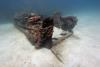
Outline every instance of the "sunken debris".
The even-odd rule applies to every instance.
[[[15,16],[14,21],[15,19],[15,26],[19,29],[25,33],[29,41],[33,44],[35,44],[35,47],[38,48],[44,47],[51,48],[52,48],[53,43],[52,39],[53,31],[54,26],[60,28],[64,31],[61,35],[66,35],[66,33],[67,31],[73,34],[73,29],[77,23],[78,20],[77,19],[75,16],[70,16],[64,17],[60,15],[62,14],[58,13],[55,13],[51,16],[47,16],[45,17],[41,15],[39,15],[35,13],[24,13],[18,16]]]
[[[73,29],[77,24],[78,19],[77,18],[76,16],[61,16],[61,13],[60,12],[56,12],[53,14],[54,22],[55,26],[62,29],[63,30],[62,33],[63,31],[62,36],[64,33],[65,35],[67,31],[71,33],[73,33]]]
[[[25,14],[21,16],[17,17],[15,17],[15,26],[19,29],[23,31],[24,31],[24,32],[27,36],[27,37],[32,44],[35,44],[35,47],[38,48],[44,47],[51,48],[52,46],[52,42],[53,28],[54,27],[53,18],[51,17],[47,17],[43,18],[43,17],[35,13],[31,13],[30,15]]]

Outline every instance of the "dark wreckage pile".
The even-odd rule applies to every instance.
[[[53,42],[53,37],[52,39],[53,31],[54,26],[58,28],[60,28],[65,31],[67,31],[73,34],[73,31],[72,31],[75,26],[76,25],[78,20],[77,19],[75,16],[70,16],[64,17],[60,15],[62,14],[58,13],[57,12],[50,16],[45,16],[37,14],[37,13],[32,12],[30,13],[25,13],[15,16],[14,21],[16,22],[14,23],[17,28],[23,32],[24,32],[30,42],[35,45],[36,48],[44,47],[51,48],[54,43]],[[67,34],[65,32],[61,34],[62,36]],[[65,37],[64,38],[65,40]]]

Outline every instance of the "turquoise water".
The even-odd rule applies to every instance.
[[[98,11],[100,10],[99,5],[100,7],[100,1],[98,0],[0,0],[0,20],[4,21],[5,20],[12,20],[12,19],[15,14],[20,12],[31,11],[31,10],[39,13],[47,15],[51,15],[53,12],[58,11],[62,12],[63,15],[68,15],[66,14],[71,15],[84,11],[86,11],[84,12],[91,11],[89,12],[96,10],[94,11]],[[0,22],[0,23],[4,23],[5,22]]]

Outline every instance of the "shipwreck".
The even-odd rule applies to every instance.
[[[54,26],[58,28],[60,28],[64,31],[61,35],[63,36],[62,37],[59,41],[59,38],[57,42],[63,40],[67,38],[64,36],[63,35],[67,35],[66,31],[67,31],[73,34],[73,29],[77,23],[78,20],[77,17],[73,16],[66,16],[64,17],[60,15],[62,14],[58,13],[54,13],[53,15],[49,16],[45,16],[37,14],[37,13],[32,12],[30,13],[24,13],[20,15],[16,16],[15,17],[14,19],[15,23],[14,23],[17,28],[23,32],[24,32],[30,42],[35,45],[36,48],[46,47],[48,48],[52,48],[52,47],[54,43],[53,39],[58,39],[56,38],[52,38],[52,37],[54,30],[53,31]]]

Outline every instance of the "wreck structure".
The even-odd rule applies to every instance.
[[[55,27],[60,28],[62,29],[64,33],[61,34],[66,34],[66,30],[67,31],[71,33],[73,33],[73,29],[77,24],[78,20],[76,16],[61,16],[61,13],[59,12],[55,12],[53,15],[54,23]]]
[[[52,40],[53,30],[54,26],[60,28],[65,31],[73,32],[72,30],[75,26],[77,22],[77,18],[73,16],[66,17],[62,17],[62,16],[58,14],[60,13],[56,13],[50,16],[47,16],[45,17],[41,15],[39,15],[35,13],[25,13],[19,16],[15,16],[14,21],[15,19],[15,26],[22,31],[24,31],[24,32],[26,35],[28,39],[32,44],[34,43],[36,48],[44,47],[51,48],[53,44]]]
[[[16,17],[15,17],[14,21],[15,19],[15,25],[17,28],[21,28],[25,29],[24,32],[26,30],[25,34],[27,34],[27,38],[28,38],[30,42],[31,40],[31,43],[34,43],[36,48],[39,48],[44,46],[48,48],[51,48],[52,46],[52,42],[53,28],[54,27],[53,18],[52,17],[48,17],[44,18],[41,16],[34,13],[29,14],[31,15],[23,14],[22,16]]]

